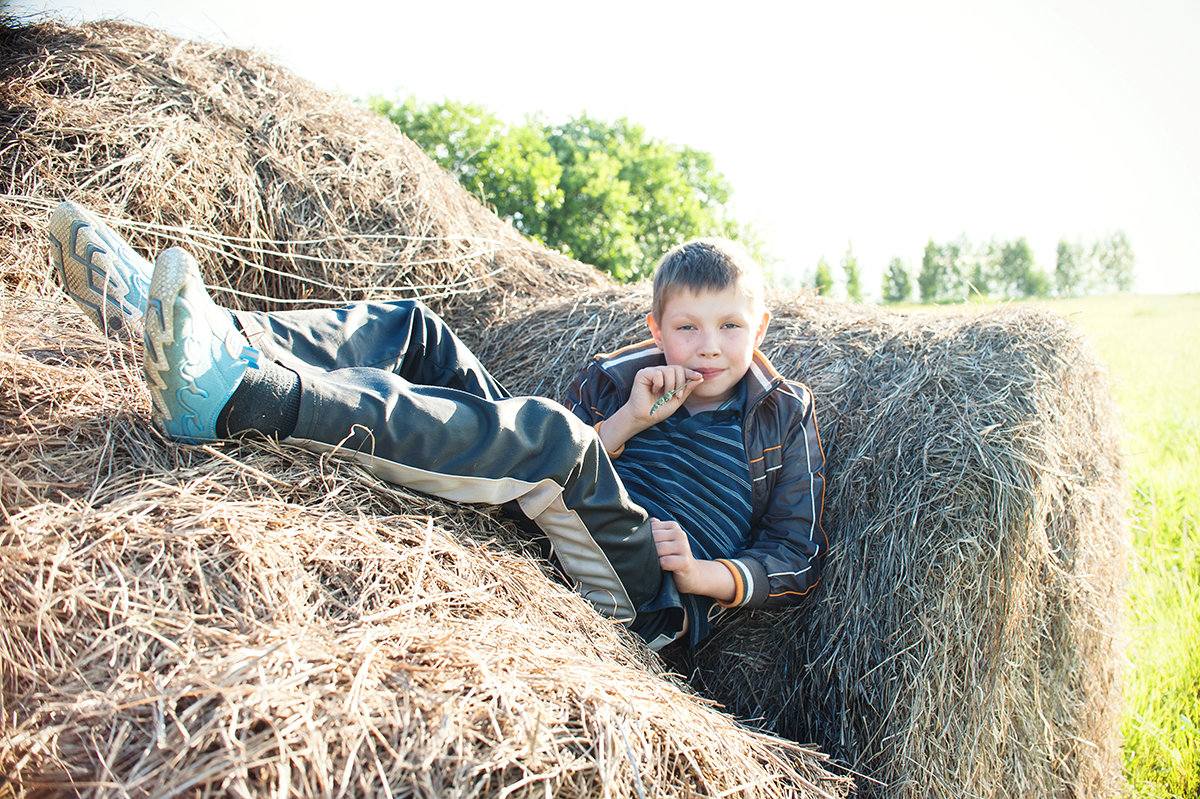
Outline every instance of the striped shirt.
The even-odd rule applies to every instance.
[[[612,462],[630,496],[654,518],[677,522],[687,534],[694,558],[711,560],[731,557],[742,551],[748,543],[752,510],[752,493],[749,466],[743,440],[742,415],[747,391],[743,381],[734,396],[717,409],[692,415],[684,408],[627,441],[622,455]],[[690,635],[696,642],[708,634],[710,611],[720,611],[709,598],[683,595],[692,621]]]

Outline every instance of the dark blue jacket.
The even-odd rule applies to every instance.
[[[731,607],[782,606],[793,604],[816,585],[828,542],[820,522],[824,496],[824,459],[813,408],[813,395],[806,386],[783,378],[757,349],[745,380],[747,391],[742,429],[752,482],[752,513],[749,546],[723,561],[733,574],[738,589]],[[651,340],[608,354],[597,355],[574,380],[568,392],[568,407],[582,420],[593,426],[617,411],[629,398],[635,375],[642,368],[665,364],[664,355]]]

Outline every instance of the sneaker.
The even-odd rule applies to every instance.
[[[148,261],[134,253],[127,243],[95,216],[77,204],[68,201],[60,204],[51,215],[47,232],[50,244],[50,255],[65,290],[97,327],[111,336],[125,329],[132,335],[137,335],[144,314],[152,267]]]
[[[144,329],[144,369],[152,398],[154,423],[168,436],[188,444],[217,439],[216,424],[219,415],[241,381],[246,369],[258,367],[259,351],[251,347],[234,322],[230,313],[216,305],[206,290],[196,260],[181,248],[171,248],[158,255],[150,283]]]

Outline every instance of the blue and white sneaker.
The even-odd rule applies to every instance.
[[[258,368],[259,351],[251,347],[228,311],[218,306],[208,294],[195,259],[181,248],[170,248],[161,253],[156,260],[150,284],[144,328],[144,369],[152,398],[154,423],[169,437],[188,443],[217,439],[216,424],[219,415],[241,381],[247,368]]]
[[[47,230],[51,258],[65,290],[97,327],[109,335],[115,335],[124,330],[135,337],[140,331],[153,265],[133,251],[128,244],[92,213],[71,201],[62,202],[52,213]]]

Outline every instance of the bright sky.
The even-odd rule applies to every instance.
[[[1119,229],[1127,233],[1138,261],[1138,289],[1147,293],[1200,292],[1200,4],[1195,0],[909,0],[674,2],[650,0],[396,3],[257,0],[19,0],[9,10],[50,12],[71,22],[117,16],[190,37],[255,48],[319,85],[357,98],[375,94],[478,102],[511,122],[538,111],[554,122],[584,112],[610,120],[626,115],[660,139],[709,151],[732,184],[737,217],[761,226],[786,270],[808,275],[822,255],[836,268],[851,243],[870,293],[878,297],[881,273],[893,256],[917,267],[926,241],[944,242],[964,233],[971,242],[1027,237],[1039,265],[1052,271],[1058,239],[1093,241]]]

